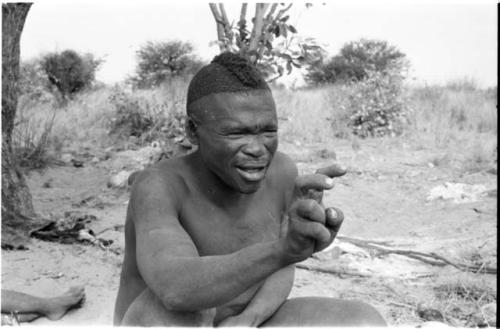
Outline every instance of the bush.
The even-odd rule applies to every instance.
[[[31,100],[38,102],[46,103],[52,99],[52,96],[50,90],[50,84],[46,74],[42,67],[40,59],[33,59],[33,60],[22,62],[20,64],[20,70],[19,89],[20,95],[27,96]]]
[[[149,94],[144,97],[128,93],[119,88],[115,88],[112,92],[108,99],[110,103],[114,108],[114,116],[111,123],[109,134],[119,139],[128,140],[131,136],[140,146],[156,140],[176,139],[184,136],[184,124],[185,116],[183,111],[176,108],[176,100],[166,100],[170,103],[158,102]]]
[[[342,112],[347,112],[349,116],[348,124],[353,134],[363,138],[367,137],[394,136],[401,134],[403,131],[403,126],[406,121],[406,115],[409,110],[407,100],[403,90],[403,83],[404,77],[395,70],[389,70],[385,72],[372,71],[367,73],[367,78],[359,82],[353,83],[346,89],[347,95],[343,101],[345,103],[340,106]]]
[[[53,143],[52,136],[52,129],[54,125],[58,108],[50,102],[37,103],[33,99],[25,100],[30,96],[23,95],[20,99],[18,107],[18,115],[12,137],[12,145],[14,157],[17,164],[21,167],[28,170],[37,169],[41,169],[45,167],[55,160],[54,153],[49,151]],[[28,106],[44,112],[44,115],[31,115],[26,112]]]
[[[125,92],[119,89],[115,89],[109,97],[109,102],[115,108],[116,116],[113,120],[112,126],[110,132],[110,134],[128,138],[129,136],[140,137],[147,131],[153,127],[154,118],[147,112],[142,109],[138,99],[126,94]]]
[[[469,92],[473,92],[479,89],[477,81],[470,77],[464,77],[462,78],[454,79],[447,82],[445,86],[447,89],[460,92],[461,91]]]
[[[47,76],[49,83],[57,89],[64,100],[71,98],[74,94],[83,90],[91,85],[95,79],[95,73],[103,61],[95,58],[92,54],[87,54],[81,55],[72,50],[66,50],[60,53],[51,53],[44,56],[41,62],[42,67]]]
[[[38,136],[36,131],[28,125],[24,126],[26,130],[22,132],[23,135],[13,143],[13,151],[15,160],[20,167],[30,170],[33,169],[40,169],[44,168],[55,160],[55,158],[53,154],[49,152],[50,137],[53,124],[52,119],[51,122],[46,123],[40,135]]]
[[[365,77],[366,73],[361,67],[350,64],[346,59],[341,56],[336,56],[325,62],[321,62],[317,65],[310,67],[305,77],[306,81],[314,85],[318,85],[338,83],[347,83],[351,81],[357,81],[361,80]]]
[[[199,70],[204,63],[193,54],[194,48],[190,42],[176,41],[169,41],[167,42],[148,42],[137,51],[137,56],[138,62],[136,75],[129,79],[132,85],[139,88],[147,88],[156,87],[169,80],[173,77],[189,75]]]
[[[343,83],[362,80],[368,78],[369,72],[384,72],[389,70],[404,73],[409,65],[405,54],[401,52],[395,47],[389,44],[385,41],[362,39],[361,40],[348,43],[343,46],[339,54],[324,62],[309,67],[305,79],[310,83],[315,85],[329,83]]]

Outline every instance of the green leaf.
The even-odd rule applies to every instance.
[[[292,70],[292,66],[291,63],[293,62],[289,61],[287,63],[287,73],[290,74]]]
[[[293,33],[297,33],[297,31],[295,27],[291,25],[288,25],[288,30]]]
[[[279,37],[280,35],[280,30],[279,25],[276,25],[274,28],[274,33],[276,37]]]
[[[280,34],[285,38],[287,38],[287,29],[286,24],[281,24],[279,25],[280,27]]]
[[[288,61],[292,61],[292,57],[288,54],[284,53],[281,53],[277,54],[278,56],[283,58],[287,60]]]

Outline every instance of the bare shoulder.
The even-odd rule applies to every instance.
[[[278,193],[282,196],[284,210],[288,209],[291,203],[294,189],[295,185],[295,180],[298,174],[298,170],[296,165],[290,157],[284,153],[280,152],[276,152],[273,161],[272,165],[270,169],[271,183],[272,188],[276,189]]]
[[[272,167],[273,174],[276,176],[279,181],[286,180],[294,180],[298,174],[298,170],[296,165],[292,159],[287,154],[280,152],[276,152],[273,160]]]
[[[146,207],[155,201],[159,201],[173,210],[177,209],[180,205],[178,204],[185,193],[186,189],[186,185],[184,179],[182,159],[171,159],[153,167],[145,169],[137,173],[132,185],[130,200],[131,206],[136,209]]]
[[[276,152],[271,166],[269,172],[270,181],[272,186],[280,191],[286,195],[285,199],[289,199],[294,188],[296,178],[298,174],[297,166],[291,158],[287,155],[281,152]]]

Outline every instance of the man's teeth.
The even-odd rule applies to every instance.
[[[259,171],[263,169],[261,168],[243,168],[243,170],[251,172],[255,171]]]
[[[244,178],[245,179],[251,181],[259,181],[264,177],[265,169],[267,167],[263,166],[259,167],[252,166],[250,167],[237,167],[237,169]]]
[[[258,172],[263,170],[264,168],[265,167],[253,168],[244,168],[240,167],[241,170],[252,173],[253,172]]]

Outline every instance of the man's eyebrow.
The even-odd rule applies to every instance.
[[[258,123],[254,125],[250,126],[242,122],[236,121],[229,121],[228,123],[221,127],[220,128],[221,131],[228,131],[232,130],[245,131],[266,130],[277,130],[278,126],[277,124],[273,123],[264,123],[260,124]]]
[[[243,129],[247,128],[244,124],[244,123],[237,120],[231,119],[223,119],[218,122],[222,123],[224,124],[220,126],[221,131],[222,130],[239,129]]]

